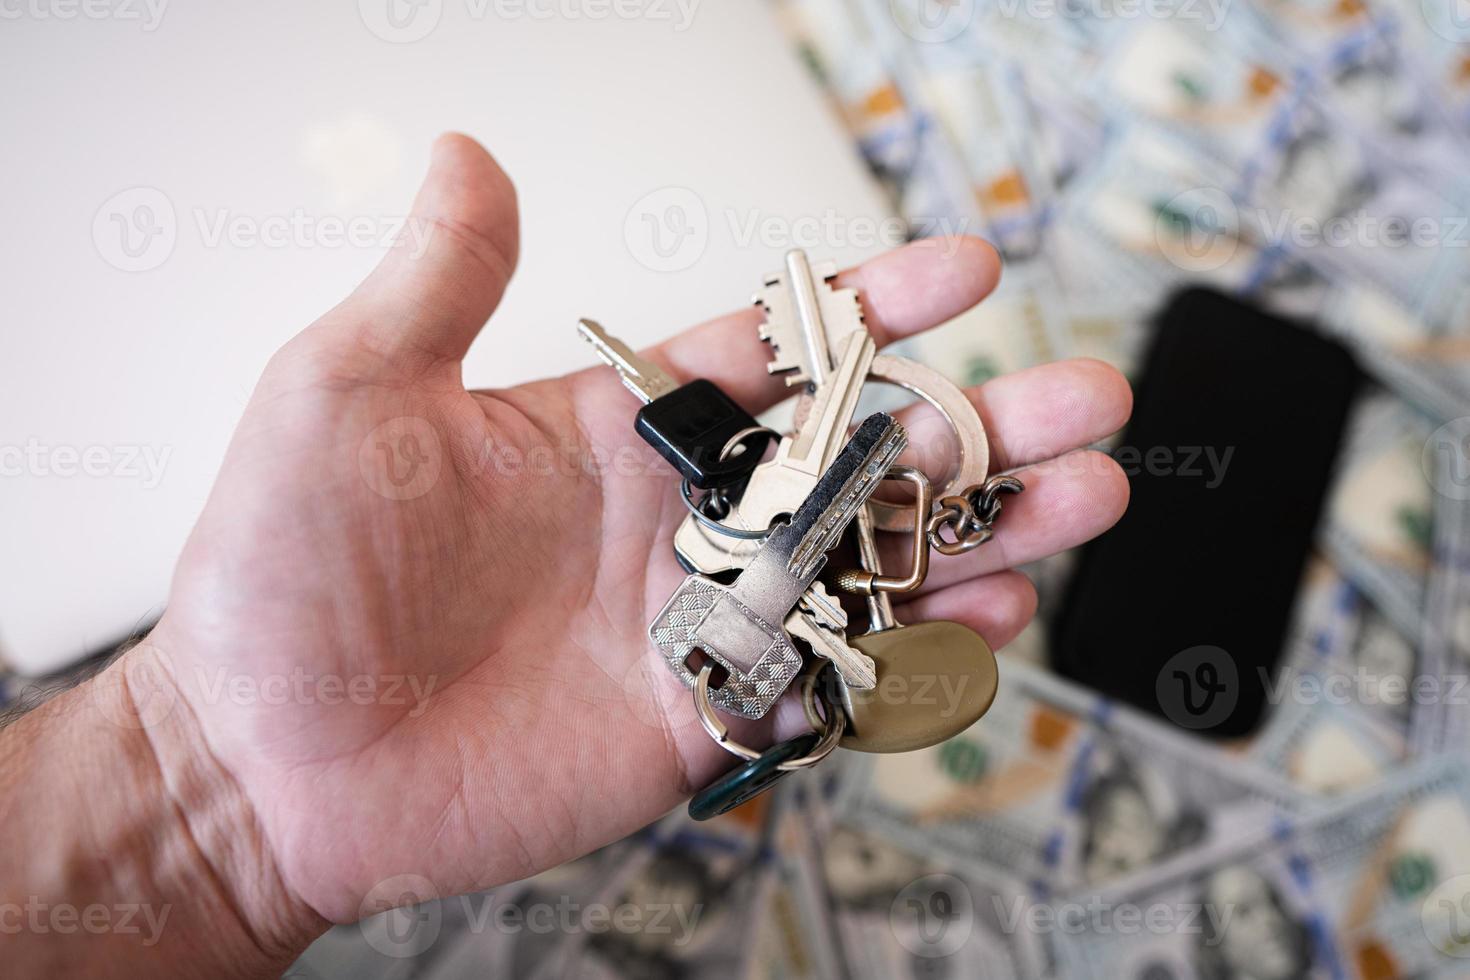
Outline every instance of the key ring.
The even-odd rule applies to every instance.
[[[714,665],[706,662],[698,674],[693,692],[696,711],[702,726],[714,741],[736,756],[749,760],[759,759],[764,754],[732,739],[727,728],[719,718],[709,699],[709,684]],[[845,719],[840,710],[823,701],[827,716],[821,739],[809,754],[801,758],[781,763],[778,768],[785,771],[807,768],[820,762],[836,748],[845,730]],[[816,703],[819,699],[818,685],[813,678],[811,683],[803,685],[803,708],[809,719],[817,718]]]
[[[696,502],[693,497],[694,490],[689,480],[685,479],[681,484],[681,497],[687,509],[700,524],[710,530],[723,535],[741,540],[755,541],[764,539],[774,530],[776,525],[760,530],[746,530],[726,525],[704,513],[703,509],[717,493],[717,489],[708,490],[702,499]],[[781,434],[768,427],[758,425],[745,428],[734,434],[722,448],[719,457],[721,461],[728,459],[737,446],[743,445],[747,439],[760,434],[765,434],[779,441]]]
[[[956,489],[983,482],[989,467],[989,448],[987,434],[976,410],[963,390],[937,371],[923,364],[901,357],[879,354],[874,360],[868,378],[903,388],[929,404],[947,424],[955,438],[956,458],[953,475],[942,488],[936,486],[935,495],[942,496]],[[903,532],[913,530],[913,521],[924,521],[910,506],[874,499],[869,505],[875,528],[886,531]]]
[[[989,465],[989,445],[984,425],[964,391],[942,374],[926,365],[899,356],[878,354],[874,359],[867,375],[868,380],[893,385],[904,389],[928,404],[948,426],[954,439],[955,459],[952,468],[953,472],[943,484],[934,483],[934,496],[947,496],[984,481]],[[923,521],[910,504],[874,499],[868,504],[875,529],[905,534],[914,531],[916,519],[922,526]],[[804,394],[798,398],[797,419],[812,408],[812,395]]]

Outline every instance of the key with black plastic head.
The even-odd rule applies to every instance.
[[[754,418],[713,383],[702,378],[680,385],[658,366],[641,357],[593,320],[581,319],[578,332],[617,373],[623,384],[644,402],[635,419],[635,431],[697,489],[727,486],[745,479],[759,462],[770,437]]]

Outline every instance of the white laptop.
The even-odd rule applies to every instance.
[[[523,221],[521,266],[498,315],[468,356],[465,379],[474,386],[503,385],[594,363],[572,329],[587,314],[639,344],[744,303],[792,244],[846,263],[874,250],[871,240],[803,241],[812,230],[885,218],[883,199],[764,4],[665,0],[626,4],[497,3],[493,0],[264,1],[241,6],[140,0],[106,5],[33,5],[0,31],[0,59],[10,95],[0,106],[0,191],[6,228],[0,251],[0,658],[25,673],[47,673],[113,643],[162,610],[174,560],[207,492],[233,426],[269,353],[346,293],[374,265],[419,182],[434,135],[455,128],[483,140],[518,183]]]

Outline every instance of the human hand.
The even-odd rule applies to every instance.
[[[147,728],[162,771],[191,771],[238,789],[240,833],[271,866],[237,906],[256,932],[290,931],[278,909],[345,923],[364,915],[379,883],[405,873],[422,877],[439,896],[465,893],[530,874],[620,837],[661,814],[734,762],[697,727],[687,694],[652,651],[644,629],[682,579],[670,542],[683,513],[674,476],[632,433],[633,402],[606,367],[498,391],[466,391],[460,361],[499,300],[518,258],[517,203],[508,177],[467,137],[443,137],[413,213],[433,231],[421,256],[396,248],[353,295],[285,346],[272,360],[240,422],[208,502],[179,562],[165,618],[116,668],[145,721],[151,702],[172,706]],[[1110,526],[1126,505],[1127,481],[1102,454],[1073,452],[1122,426],[1131,403],[1123,378],[1101,362],[1070,360],[999,378],[968,392],[987,424],[993,471],[1016,467],[1028,490],[1010,501],[994,539],[970,556],[936,561],[928,583],[897,611],[907,623],[944,617],[968,624],[997,648],[1012,640],[1035,611],[1035,590],[1013,567],[1080,543]],[[868,326],[881,346],[946,321],[994,289],[1000,264],[992,248],[973,238],[910,245],[841,275],[861,292]],[[650,352],[678,378],[709,377],[754,413],[789,393],[767,374],[753,308],[696,327]],[[612,459],[612,464],[575,469],[535,461]],[[492,324],[512,351],[516,324]]]

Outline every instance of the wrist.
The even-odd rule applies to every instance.
[[[166,655],[150,636],[91,681],[47,703],[0,734],[0,810],[8,837],[0,853],[0,925],[23,973],[42,975],[277,976],[327,925],[287,890],[252,806],[230,774],[214,760],[187,700],[181,697]]]

